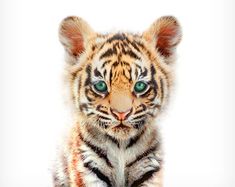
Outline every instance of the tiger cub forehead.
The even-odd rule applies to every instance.
[[[100,71],[105,71],[102,73],[107,74],[107,71],[116,70],[117,77],[122,78],[118,75],[125,75],[126,79],[130,81],[139,74],[142,74],[143,76],[147,76],[147,71],[150,67],[151,61],[156,60],[156,55],[152,54],[150,50],[145,47],[144,43],[145,41],[139,35],[127,33],[114,33],[116,34],[101,35],[97,37],[92,45],[91,44],[91,49],[93,53],[92,57],[90,57],[92,69],[96,68],[95,69],[96,75],[100,74]]]
[[[149,49],[148,45],[145,45],[145,41],[140,35],[128,33],[116,33],[114,34],[100,35],[95,39],[95,43],[92,47],[92,51],[98,53],[99,59],[100,61],[105,59],[112,60],[118,62],[116,63],[121,62],[126,63],[124,62],[132,63],[136,61],[140,65],[144,65],[143,60],[147,60],[146,59],[142,59],[147,57],[150,61],[152,61],[156,59],[156,55],[154,51],[153,52]],[[98,51],[95,50],[98,49]]]

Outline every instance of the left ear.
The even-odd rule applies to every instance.
[[[160,18],[153,23],[148,30],[143,33],[143,35],[144,39],[151,43],[162,56],[166,58],[171,57],[174,53],[176,47],[179,42],[180,42],[182,34],[181,32],[181,28],[176,18],[172,16],[165,16]]]
[[[75,16],[71,16],[66,18],[61,22],[59,30],[59,38],[65,49],[68,54],[73,57],[78,57],[85,51],[87,43],[88,43],[89,39],[95,36],[96,35],[92,28],[88,25],[88,23],[81,18]]]

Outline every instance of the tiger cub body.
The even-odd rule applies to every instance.
[[[128,187],[147,186],[162,187],[162,170],[163,160],[160,137],[155,119],[160,113],[168,100],[172,79],[171,65],[174,60],[175,47],[179,42],[181,37],[180,26],[175,18],[169,16],[158,19],[149,29],[142,34],[120,33],[113,33],[104,35],[95,33],[85,21],[77,17],[69,17],[63,20],[60,27],[60,40],[66,49],[67,73],[67,78],[70,88],[70,94],[75,118],[75,122],[58,158],[54,174],[54,187]]]

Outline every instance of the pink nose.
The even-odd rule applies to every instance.
[[[114,109],[111,109],[111,112],[115,118],[121,121],[126,120],[124,119],[128,119],[126,118],[131,114],[132,110],[132,109],[127,110],[126,112],[120,112]]]

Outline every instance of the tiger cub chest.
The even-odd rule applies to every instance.
[[[112,164],[113,167],[111,172],[110,173],[109,177],[112,181],[112,185],[116,187],[128,187],[137,186],[137,185],[143,177],[148,177],[147,174],[151,175],[156,172],[160,169],[160,158],[157,152],[154,147],[149,149],[147,147],[147,152],[142,150],[142,151],[137,148],[123,149],[112,149],[107,152],[108,154],[108,158]]]
[[[117,150],[113,149],[113,150],[108,151],[108,156],[112,162],[113,164],[113,170],[112,175],[113,181],[115,186],[125,187],[127,182],[125,181],[127,180],[126,177],[127,173],[126,166],[127,161],[133,157],[126,151],[122,149]]]

